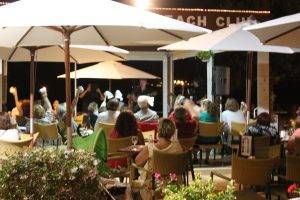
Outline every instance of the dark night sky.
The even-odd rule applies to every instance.
[[[188,7],[242,9],[252,9],[271,10],[272,17],[277,17],[298,12],[300,11],[299,0],[263,0],[259,1],[255,0],[152,0],[153,4],[158,7]],[[36,92],[41,85],[46,85],[48,88],[50,99],[52,100],[56,97],[63,102],[64,96],[64,79],[56,79],[57,75],[64,73],[64,66],[60,63],[37,63]],[[244,80],[245,53],[227,53],[216,57],[216,64],[228,66],[232,67],[231,74],[235,88],[232,92],[232,96],[237,96],[241,101],[244,97],[244,84],[239,80]],[[194,58],[177,61],[175,63],[175,79],[182,79],[191,80],[195,78],[200,79],[205,83],[206,75],[206,69],[205,64]],[[8,71],[8,86],[16,85],[19,89],[20,99],[28,97],[29,89],[29,63],[10,63]],[[162,73],[161,62],[132,62],[125,62],[125,63],[156,75],[161,76]],[[276,70],[284,65],[287,65],[292,68],[295,67],[299,67],[299,54],[297,55],[290,55],[285,58],[289,61],[283,63],[277,58],[281,55],[271,55],[271,66],[275,65]],[[281,100],[283,96],[292,97],[288,99],[294,99],[289,104],[295,104],[300,103],[300,97],[294,98],[292,91],[282,95],[281,90],[288,91],[289,82],[284,81],[279,87],[276,87],[274,91],[276,92],[279,100]],[[134,81],[113,81],[113,88],[118,88],[124,91],[130,90],[131,85],[133,85]],[[107,81],[95,81],[103,91],[108,88]],[[292,85],[293,89],[299,91],[300,87],[297,81],[300,76],[300,71],[297,76],[292,78],[297,82]],[[8,102],[12,102],[12,97],[8,94]],[[118,0],[122,2],[128,2],[128,0]],[[79,81],[83,84],[86,84],[86,81]],[[8,108],[10,109],[12,105],[9,103]],[[243,70],[236,70],[240,68]]]

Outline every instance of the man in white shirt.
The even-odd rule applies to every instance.
[[[118,117],[120,113],[118,110],[119,106],[119,101],[116,99],[110,99],[107,104],[106,107],[107,111],[103,112],[98,115],[98,118],[95,124],[94,130],[97,130],[99,128],[99,124],[100,122],[112,124],[115,124],[116,120]]]

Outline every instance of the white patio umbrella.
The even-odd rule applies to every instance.
[[[24,62],[29,61],[31,62],[30,67],[30,134],[34,133],[33,132],[33,111],[34,93],[35,75],[34,77],[35,66],[34,62],[64,62],[64,50],[62,46],[58,45],[51,46],[27,47],[7,48],[9,47],[0,47],[0,55],[1,59],[6,60],[10,62]],[[111,46],[85,45],[70,45],[70,61],[75,64],[75,69],[77,68],[77,64],[96,62],[110,60],[114,60],[119,61],[123,60],[129,52],[125,50]],[[76,87],[76,77],[75,79],[75,89]]]
[[[249,31],[258,37],[262,43],[266,44],[271,45],[285,46],[293,48],[300,48],[300,13],[299,13],[291,15],[272,20],[246,27],[243,29]]]
[[[34,62],[64,62],[64,51],[63,46],[59,45],[54,45],[52,46],[25,47],[12,48],[6,47],[0,47],[0,58],[12,62],[27,62],[31,61],[30,52],[31,49],[35,49]],[[125,60],[129,52],[125,50],[111,46],[87,45],[70,45],[70,61],[77,64],[92,63],[92,62],[109,61],[113,60],[116,61],[120,61]]]
[[[182,41],[172,44],[158,48],[160,50],[177,51],[181,52],[188,51],[194,52],[201,51],[212,51],[216,52],[229,51],[235,51],[258,52],[265,52],[288,53],[293,53],[300,49],[292,49],[288,47],[275,46],[267,45],[263,45],[254,35],[247,31],[242,29],[256,22],[252,21],[248,21],[237,24],[233,24],[229,25],[229,27],[218,30],[211,33],[206,34],[199,36],[191,38],[187,41]],[[247,63],[248,67],[247,68],[247,75],[249,76],[247,79],[247,102],[248,108],[250,108],[251,98],[252,67],[252,58],[251,54],[248,54],[249,63]]]
[[[153,75],[140,70],[123,64],[118,62],[112,61],[105,61],[107,62],[102,62],[91,66],[80,69],[76,71],[76,77],[79,79],[114,79],[118,80],[119,79],[159,79],[159,77]],[[74,71],[70,73],[70,76],[73,80],[75,77],[75,73]],[[59,75],[58,78],[65,78],[66,76],[64,73],[63,75]]]
[[[264,45],[252,34],[249,32],[242,29],[248,26],[252,23],[250,22],[243,22],[245,23],[234,24],[230,24],[229,27],[218,30],[211,33],[206,34],[191,38],[186,41],[182,41],[178,42],[158,48],[158,50],[181,51],[209,51],[209,50],[217,52],[224,51],[246,51],[265,52],[288,53],[294,53],[295,49],[287,47]]]
[[[83,44],[123,46],[139,46],[160,45],[169,44],[176,41],[209,32],[209,30],[182,22],[166,17],[109,0],[87,0],[83,1],[77,0],[21,0],[16,2],[0,7],[0,18],[6,20],[1,20],[0,27],[4,27],[0,30],[0,46],[30,46],[51,45],[64,44],[65,53],[66,93],[67,116],[66,120],[67,132],[67,145],[69,150],[71,147],[71,114],[70,109],[71,105],[70,82],[70,60],[69,56],[70,52],[70,43],[75,44]]]

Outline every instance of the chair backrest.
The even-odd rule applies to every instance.
[[[295,140],[295,149],[294,153],[297,155],[300,155],[300,137],[296,137]]]
[[[39,133],[39,137],[45,140],[54,140],[58,139],[59,132],[58,131],[57,125],[56,123],[53,123],[49,124],[37,124],[37,128]]]
[[[290,181],[291,181],[295,182],[300,183],[300,156],[288,155],[286,157],[286,178]]]
[[[85,150],[96,153],[96,157],[101,160],[104,161],[106,161],[107,157],[107,140],[104,132],[103,129],[99,129],[92,134],[86,137],[74,137],[72,140],[72,144],[74,148],[74,149],[78,150],[79,149]]]
[[[142,134],[144,138],[145,142],[149,142],[151,137],[152,137],[153,140],[155,137],[155,130],[151,130],[149,131],[142,132]]]
[[[200,136],[211,137],[217,137],[221,135],[221,131],[223,126],[223,123],[219,122],[205,122],[199,121],[198,125],[199,129],[199,134]]]
[[[270,175],[273,169],[274,164],[278,163],[278,158],[264,159],[250,159],[239,157],[233,154],[232,159],[232,179],[234,179],[236,183],[251,186],[264,186],[268,183]]]
[[[265,135],[261,136],[252,137],[254,138],[253,140],[254,148],[256,149],[261,147],[270,146],[270,137]]]
[[[246,131],[246,124],[244,123],[236,122],[232,121],[231,124],[231,135],[236,136],[244,135],[245,131]]]
[[[180,144],[183,148],[193,148],[193,147],[195,144],[195,142],[197,138],[197,136],[193,137],[187,138],[179,138],[178,140]]]
[[[118,151],[119,149],[131,146],[132,142],[131,141],[131,137],[125,137],[123,138],[112,139],[110,138],[106,139],[108,140],[108,153],[118,153]]]
[[[160,151],[154,150],[153,153],[153,172],[158,172],[162,174],[163,175],[169,175],[170,173],[174,173],[178,175],[180,175],[186,173],[188,169],[189,159],[189,153],[186,151],[178,153],[165,153]]]
[[[281,150],[281,146],[279,145],[275,145],[271,146],[267,146],[259,147],[255,149],[255,158],[260,159],[277,158],[281,157],[280,156]]]
[[[154,133],[155,133],[153,138],[156,139],[157,139],[157,133],[158,123],[154,123],[142,122],[138,122],[138,126],[139,130],[143,133],[144,132],[154,131]]]
[[[104,130],[106,137],[106,138],[110,138],[109,137],[111,133],[114,129],[115,128],[115,124],[106,123],[102,122],[99,122],[99,128],[102,128]]]

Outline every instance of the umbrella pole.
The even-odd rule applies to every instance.
[[[64,43],[65,61],[65,75],[66,73],[65,83],[66,103],[66,117],[67,137],[67,149],[70,150],[71,150],[72,146],[72,136],[71,119],[72,115],[71,104],[71,90],[70,71],[70,38],[71,32],[69,29],[65,28],[63,32],[64,39]]]
[[[110,78],[109,81],[109,91],[112,91],[112,82]]]
[[[77,85],[77,64],[75,61],[74,66],[74,70],[75,74],[74,81],[74,97],[76,95]],[[77,105],[75,105],[74,110],[74,114],[76,117],[77,113]]]
[[[251,112],[251,104],[252,88],[252,84],[253,74],[252,76],[253,66],[252,62],[253,60],[253,52],[247,52],[247,67],[246,71],[247,75],[246,79],[246,102],[248,111]]]
[[[36,49],[34,48],[30,48],[30,135],[32,138],[33,134],[33,115],[34,97],[34,93],[35,75],[34,77],[35,72],[35,68],[34,64],[35,56]]]

